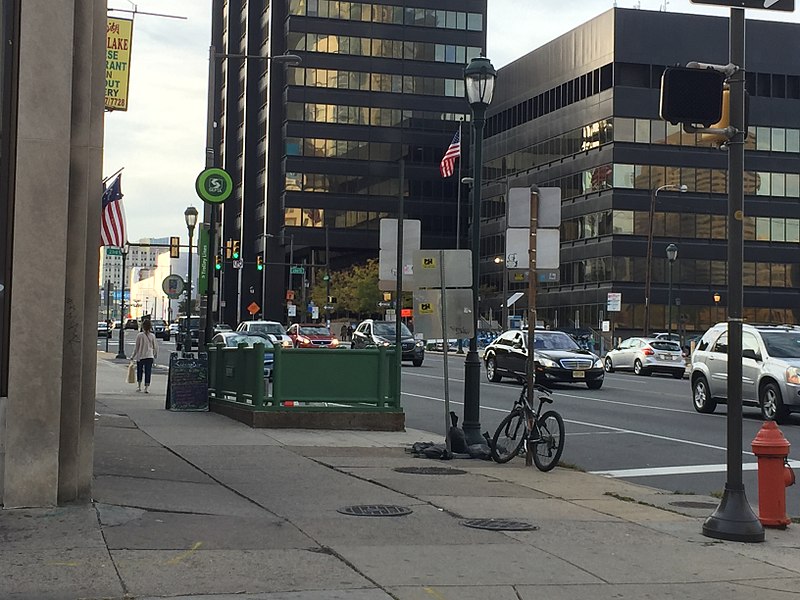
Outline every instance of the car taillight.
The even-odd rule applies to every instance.
[[[650,348],[646,348],[643,350],[643,354],[649,356],[651,356],[655,354],[655,352]]]
[[[332,347],[338,347],[339,343],[339,340],[335,338],[332,338],[330,345]]]

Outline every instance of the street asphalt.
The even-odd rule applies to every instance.
[[[716,541],[701,535],[702,522],[719,502],[713,497],[675,494],[562,467],[543,474],[518,459],[504,466],[478,460],[435,461],[413,458],[404,448],[415,441],[442,441],[433,434],[411,429],[401,433],[352,431],[254,430],[214,413],[164,411],[166,373],[158,369],[149,396],[124,383],[126,362],[98,352],[94,498],[92,504],[0,511],[0,598],[41,600],[190,598],[201,600],[505,600],[706,599],[710,598],[776,600],[796,597],[800,588],[800,523],[783,530],[768,529],[763,544]],[[465,519],[507,519],[534,527],[527,531],[492,531],[465,527]],[[411,512],[402,516],[351,516],[339,510],[360,505],[403,507]],[[397,472],[401,467],[440,467],[452,472],[436,475]]]

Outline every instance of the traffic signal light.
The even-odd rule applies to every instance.
[[[170,237],[170,258],[176,258],[176,259],[180,257],[180,237]]]
[[[258,271],[262,271],[264,267],[264,263],[263,258],[260,254],[257,257],[257,269]]]
[[[216,255],[215,258],[215,270],[220,271],[222,268],[222,258],[220,255]]]
[[[240,243],[238,240],[234,240],[232,244],[232,258],[237,261],[240,257]]]
[[[232,255],[232,240],[227,240],[225,246],[225,258],[229,260],[231,259]]]
[[[673,124],[700,124],[707,128],[720,121],[722,117],[723,93],[725,74],[718,70],[682,67],[667,67],[663,73],[661,83],[660,117]]]

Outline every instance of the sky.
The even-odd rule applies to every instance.
[[[187,236],[183,213],[190,204],[202,211],[194,186],[197,175],[204,169],[211,11],[211,0],[138,0],[134,26],[128,111],[106,113],[105,128],[104,175],[109,176],[122,168],[122,186],[130,242],[149,237]],[[487,56],[498,69],[614,6],[722,16],[729,15],[729,8],[694,4],[686,0],[488,0],[487,35]],[[799,14],[748,9],[747,18],[800,22]],[[131,10],[134,5],[128,0],[109,0],[109,8]],[[146,12],[186,17],[182,19],[149,16]],[[128,17],[128,13],[109,10],[109,16]]]

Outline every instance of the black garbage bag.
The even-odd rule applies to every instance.
[[[463,429],[458,427],[458,417],[456,413],[450,410],[451,426],[449,429],[450,445],[452,452],[457,453],[469,453],[468,446],[466,442],[466,437]]]

